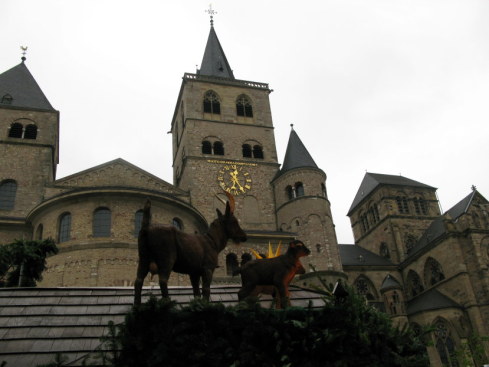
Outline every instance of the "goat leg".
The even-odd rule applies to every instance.
[[[214,269],[204,269],[202,276],[202,292],[203,298],[207,301],[211,300],[210,299],[210,286],[212,281]]]
[[[193,290],[194,297],[196,298],[201,296],[200,289],[200,274],[189,274]]]
[[[136,279],[134,283],[135,294],[134,295],[134,305],[138,307],[141,303],[141,297],[144,280],[149,270],[149,263],[140,260],[138,266]]]

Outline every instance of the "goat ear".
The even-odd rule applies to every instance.
[[[228,217],[229,217],[232,212],[231,210],[230,203],[228,202],[226,203],[226,207],[225,216]]]
[[[222,212],[218,209],[216,207],[216,211],[219,219],[220,218],[223,216]]]

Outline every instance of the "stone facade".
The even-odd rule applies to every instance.
[[[66,287],[133,286],[137,264],[137,236],[141,210],[148,197],[152,203],[152,221],[159,224],[180,226],[185,233],[203,232],[216,217],[216,209],[224,211],[225,190],[234,194],[236,201],[235,215],[248,236],[248,242],[238,245],[230,243],[220,254],[214,282],[223,284],[238,283],[240,278],[231,276],[232,271],[252,249],[263,254],[298,237],[311,249],[311,255],[302,260],[307,272],[293,281],[306,288],[319,285],[317,274],[333,285],[339,278],[349,283],[374,306],[388,313],[399,326],[408,323],[416,327],[431,326],[436,330],[431,336],[433,343],[428,349],[433,366],[456,365],[452,352],[467,343],[470,335],[489,336],[489,203],[477,190],[442,216],[434,187],[398,176],[367,174],[349,212],[356,245],[338,245],[326,185],[327,176],[312,160],[307,152],[293,130],[282,168],[277,156],[269,96],[271,92],[267,84],[199,74],[184,74],[172,121],[173,155],[168,163],[173,165],[174,184],[168,183],[121,159],[115,160],[61,179],[55,179],[58,159],[59,114],[55,109],[0,104],[0,153],[2,160],[0,175],[0,201],[9,195],[1,189],[5,183],[16,182],[15,205],[0,208],[0,243],[9,243],[17,239],[55,239],[61,252],[48,259],[48,267],[40,287]],[[8,136],[12,125],[17,122],[37,126],[37,136],[33,139]],[[95,216],[99,209],[104,209],[109,232],[97,233]],[[169,285],[189,285],[188,276],[172,274]],[[210,94],[219,101],[219,109],[209,111],[204,103]],[[247,113],[239,115],[237,104],[240,99],[248,101]],[[148,277],[145,284],[157,284]],[[489,357],[489,345],[482,345]],[[305,157],[294,157],[299,151]]]

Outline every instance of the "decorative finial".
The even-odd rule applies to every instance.
[[[218,13],[212,9],[212,4],[209,4],[209,9],[204,11],[207,12],[210,16],[210,22],[212,28],[213,26],[213,15]]]
[[[27,46],[20,46],[20,47],[22,51],[22,55],[23,55],[21,59],[23,63],[26,60],[26,56],[25,58],[26,52],[28,48]]]
[[[294,124],[290,124],[291,128],[291,130],[294,130],[294,127],[293,129]]]
[[[471,186],[472,191],[476,191],[477,187],[474,185]]]

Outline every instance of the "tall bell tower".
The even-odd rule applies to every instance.
[[[2,161],[0,172],[0,222],[1,234],[0,243],[6,243],[15,239],[32,237],[32,230],[26,221],[26,217],[32,208],[43,200],[45,187],[54,181],[58,159],[59,123],[59,112],[52,107],[25,64],[25,57],[22,57],[22,62],[16,66],[0,74],[0,154]]]
[[[236,214],[244,228],[248,230],[277,231],[273,189],[270,184],[279,169],[269,97],[271,91],[268,84],[236,79],[217,36],[211,15],[211,25],[206,47],[200,69],[195,74],[185,73],[176,105],[171,127],[173,138],[173,162],[174,184],[180,188],[190,192],[192,205],[202,212],[209,222],[216,217],[215,208],[222,208],[222,204],[216,196],[223,196],[223,189],[236,196]]]

